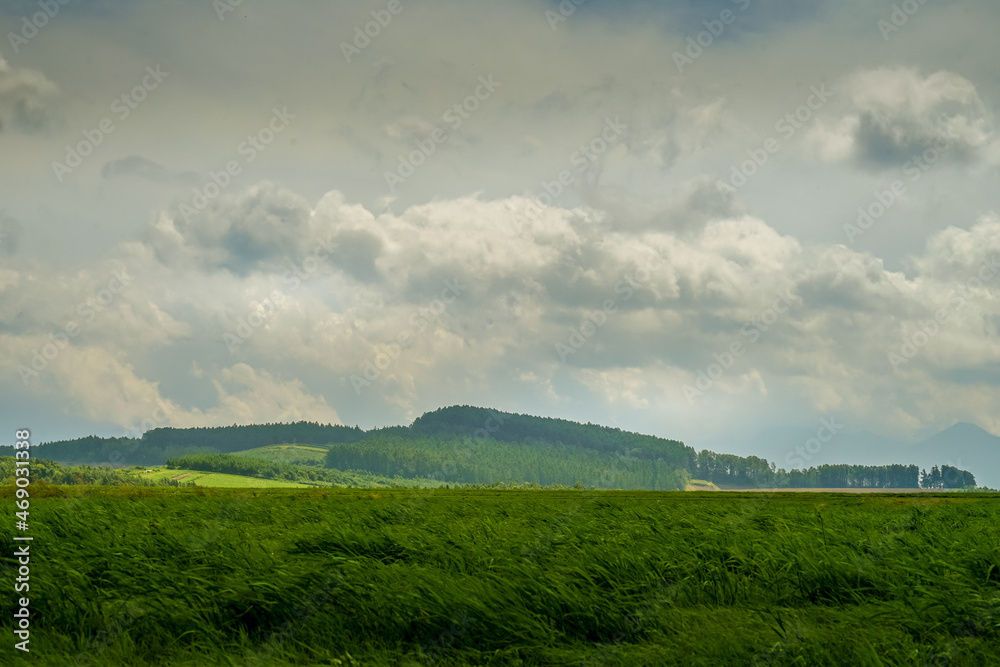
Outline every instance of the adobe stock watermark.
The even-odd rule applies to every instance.
[[[398,163],[396,171],[385,170],[384,177],[390,192],[395,193],[397,185],[401,185],[436,152],[439,144],[444,144],[449,138],[448,132],[437,126],[427,138],[415,140],[416,149],[405,156],[398,155]],[[453,131],[458,131],[474,112],[480,109],[482,103],[489,99],[503,83],[493,80],[493,74],[478,77],[479,83],[471,94],[459,102],[455,103],[442,114],[442,120],[450,126]]]
[[[74,146],[67,144],[65,162],[53,161],[52,167],[57,180],[61,183],[66,175],[70,174],[83,163],[84,159],[93,153],[96,148],[102,144],[106,136],[111,134],[116,128],[115,120],[107,116],[98,123],[97,128],[81,130],[84,138]],[[124,122],[140,104],[147,99],[149,93],[157,89],[171,73],[161,71],[160,65],[145,67],[147,73],[137,85],[114,100],[109,108],[117,117],[118,122]]]
[[[579,146],[569,157],[570,164],[576,167],[576,172],[582,173],[593,164],[597,163],[602,155],[621,139],[624,132],[628,130],[628,125],[620,121],[620,115],[613,119],[606,118],[602,130],[590,139]],[[541,192],[532,196],[523,211],[515,211],[508,201],[507,208],[513,212],[516,220],[520,223],[535,219],[542,214],[543,207],[551,206],[568,188],[576,183],[577,177],[572,171],[567,169],[559,172],[553,181],[541,180]]]
[[[240,345],[251,337],[255,331],[269,321],[286,302],[287,298],[286,293],[275,289],[271,297],[259,302],[251,302],[248,316],[238,320],[234,331],[225,333],[223,339],[231,353],[235,353]],[[311,254],[305,257],[299,265],[292,265],[285,274],[284,283],[289,286],[286,292],[294,293],[316,272],[321,264],[333,251],[332,233],[324,240],[318,241]]]
[[[685,38],[688,45],[683,53],[676,51],[672,54],[678,73],[683,73],[684,67],[691,65],[725,32],[726,26],[732,25],[736,21],[737,15],[732,9],[723,9],[717,18],[707,19],[702,22],[706,29],[693,37],[689,35]],[[738,6],[740,11],[746,11],[751,4],[751,0],[730,0],[733,4]]]
[[[40,0],[36,3],[41,10],[31,15],[22,17],[21,29],[18,33],[8,32],[7,37],[15,54],[19,53],[21,47],[25,45],[39,33],[60,11],[60,7],[69,4],[70,0]]]
[[[212,4],[220,21],[221,22],[225,20],[225,15],[231,12],[235,12],[239,6],[243,4],[243,0],[213,0]]]
[[[685,384],[682,391],[690,404],[694,405],[694,399],[713,387],[716,383],[735,363],[738,358],[744,355],[747,349],[740,340],[733,340],[725,350],[712,354],[715,361],[697,372],[697,379],[694,385]],[[781,315],[787,313],[795,304],[789,287],[775,292],[776,297],[770,306],[744,324],[741,330],[741,335],[751,338],[749,343],[756,343],[779,319]]]
[[[809,438],[802,444],[797,446],[785,456],[785,462],[791,466],[806,466],[809,461],[820,452],[824,445],[832,441],[845,425],[837,423],[835,416],[830,418],[822,418],[815,437]]]
[[[341,41],[339,45],[347,63],[351,64],[353,56],[358,55],[373,42],[392,21],[394,16],[399,15],[405,9],[400,0],[388,0],[385,9],[371,10],[370,14],[373,19],[362,26],[355,26],[354,31],[354,38],[352,43]]]
[[[802,105],[778,119],[773,128],[786,142],[815,117],[815,113],[819,111],[833,94],[824,84],[810,86],[810,93]],[[749,158],[738,165],[732,164],[728,182],[717,181],[718,189],[731,193],[742,187],[767,163],[771,156],[781,149],[781,141],[773,137],[768,137],[760,146],[746,151]]]
[[[927,346],[940,332],[943,326],[956,314],[965,307],[972,296],[969,291],[981,288],[1000,272],[1000,257],[995,256],[982,262],[976,275],[949,292],[946,298],[947,304],[935,311],[933,318],[918,322],[920,328],[910,335],[904,337],[898,352],[892,351],[888,353],[888,361],[894,372],[898,372],[900,368],[916,357],[921,349]]]
[[[877,21],[876,25],[882,34],[884,41],[888,41],[891,34],[900,30],[919,10],[928,0],[905,0],[901,3],[892,5],[892,11],[887,19],[882,17]]]
[[[546,10],[544,15],[549,24],[552,31],[556,30],[559,23],[565,22],[567,18],[574,14],[577,8],[587,2],[587,0],[562,0],[556,9],[559,11]]]
[[[901,179],[895,179],[886,190],[877,190],[873,192],[874,199],[866,206],[861,206],[857,209],[858,217],[855,224],[845,223],[843,228],[848,241],[854,244],[857,238],[867,232],[899,199],[906,191],[907,186]],[[959,136],[950,130],[946,133],[942,130],[936,143],[904,163],[902,168],[904,176],[909,176],[911,183],[915,183],[950,150]]]
[[[201,188],[195,186],[190,202],[181,204],[178,209],[184,219],[188,223],[202,211],[232,183],[232,179],[242,173],[243,166],[252,163],[296,117],[287,111],[287,106],[281,109],[273,108],[271,117],[267,124],[254,134],[248,135],[236,148],[236,153],[243,158],[242,164],[236,159],[227,161],[223,169],[217,172],[209,171],[209,179]]]
[[[45,370],[69,344],[71,338],[80,334],[80,325],[74,320],[69,320],[61,331],[48,334],[49,341],[34,350],[34,354],[27,366],[19,363],[18,371],[23,382],[27,387],[30,378],[37,378],[40,372]],[[125,288],[132,284],[133,277],[128,274],[127,267],[113,272],[105,287],[78,304],[76,312],[87,323],[92,322],[100,312],[106,309]]]
[[[555,342],[555,350],[561,361],[565,363],[570,355],[582,349],[586,344],[608,322],[608,316],[619,311],[618,297],[606,299],[602,304],[600,309],[589,312],[578,327],[569,327],[570,334],[565,342]],[[627,274],[615,284],[614,289],[615,293],[621,295],[619,299],[623,302],[629,301],[634,295],[636,291],[651,281],[653,272],[662,266],[665,257],[663,251],[657,251],[654,258],[633,273]]]
[[[361,376],[352,373],[350,381],[359,397],[363,388],[371,385],[401,354],[403,350],[410,346],[419,334],[423,333],[433,323],[437,323],[447,306],[452,303],[468,289],[468,285],[463,285],[457,277],[452,280],[446,280],[438,298],[433,299],[427,307],[421,308],[409,318],[410,327],[400,332],[394,342],[387,344],[385,352],[377,351],[372,360],[365,362]]]

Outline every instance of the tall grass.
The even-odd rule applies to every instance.
[[[9,664],[73,664],[82,655],[94,665],[470,664],[483,665],[990,665],[1000,656],[1000,496],[852,496],[789,493],[765,502],[751,494],[545,491],[283,490],[123,489],[54,489],[32,503],[32,656],[14,656]],[[4,603],[13,605],[13,593],[5,586]],[[9,637],[11,618],[0,621]]]

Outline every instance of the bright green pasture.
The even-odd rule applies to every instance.
[[[237,455],[243,455],[258,459],[287,464],[314,465],[323,465],[329,448],[307,445],[286,444],[288,445],[274,445],[232,452]]]
[[[272,480],[231,474],[184,470],[153,468],[151,473],[139,473],[140,477],[154,481],[164,479],[170,480],[180,477],[177,481],[184,484],[194,483],[196,486],[226,488],[316,488],[316,485],[310,485],[287,481]]]

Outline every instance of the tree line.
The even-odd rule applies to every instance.
[[[172,447],[200,448],[224,453],[272,445],[293,443],[322,445],[357,441],[365,438],[365,432],[361,428],[301,421],[290,424],[272,423],[252,425],[236,425],[221,427],[189,428],[184,429],[163,427],[150,430],[143,434],[142,441],[143,446],[163,450]]]
[[[81,464],[144,465],[161,465],[169,458],[198,453],[225,453],[277,444],[297,443],[323,445],[361,440],[367,434],[359,428],[302,421],[290,424],[271,423],[254,425],[196,428],[156,428],[145,432],[141,438],[88,436],[76,439],[41,443],[32,449],[48,459]],[[0,456],[13,456],[13,446],[0,447]]]
[[[189,455],[169,459],[166,463],[166,468],[230,474],[265,479],[313,484],[359,487],[378,487],[401,486],[407,481],[396,478],[318,467],[314,465],[299,465],[276,462],[244,455],[214,453]]]
[[[601,489],[683,490],[689,478],[688,473],[666,461],[568,446],[564,444],[531,440],[519,443],[491,440],[471,442],[464,438],[430,437],[403,437],[381,434],[359,442],[332,446],[327,454],[326,466],[335,469],[364,471],[379,475],[434,479],[452,483],[489,484],[497,482],[531,483],[543,486],[580,484]]]
[[[921,488],[939,488],[950,489],[974,487],[976,483],[975,478],[972,473],[947,465],[942,465],[941,467],[933,466],[930,472],[921,469],[920,476],[920,484]]]
[[[30,461],[30,479],[32,483],[41,482],[58,485],[147,486],[160,485],[157,483],[140,477],[137,470],[133,469],[128,470],[86,466],[64,466],[52,460],[33,458]],[[3,455],[0,459],[0,479],[6,485],[12,485],[15,477],[15,457]]]
[[[278,444],[318,445],[330,449],[324,464],[328,469],[360,471],[364,474],[478,484],[498,482],[571,485],[575,483],[602,488],[682,490],[690,477],[728,486],[766,488],[964,488],[976,484],[972,473],[949,466],[935,466],[928,472],[911,465],[866,466],[825,465],[802,470],[783,470],[762,458],[695,450],[678,441],[593,424],[504,412],[469,406],[453,406],[424,414],[410,425],[372,429],[306,422],[201,428],[157,428],[146,432],[141,439],[91,437],[42,444],[35,449],[46,458],[77,463],[158,465],[183,456],[221,454]],[[270,470],[267,474],[299,475],[290,469]],[[12,447],[1,447],[0,455],[13,455]]]
[[[877,466],[838,464],[829,464],[803,469],[783,470],[761,458],[752,456],[743,457],[704,450],[697,455],[691,473],[693,477],[721,485],[760,488],[935,488],[954,489],[975,486],[975,478],[972,473],[949,466],[934,466],[929,473],[921,470],[915,465],[896,464]]]

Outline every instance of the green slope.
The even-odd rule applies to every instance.
[[[191,484],[202,487],[229,488],[316,488],[317,484],[306,484],[289,481],[264,479],[246,476],[185,469],[169,469],[155,468],[151,473],[141,473],[140,477],[151,481],[168,480],[175,480],[181,484]]]
[[[234,455],[243,456],[279,463],[297,465],[323,465],[328,451],[328,447],[296,444],[281,444],[249,449],[233,452]]]

